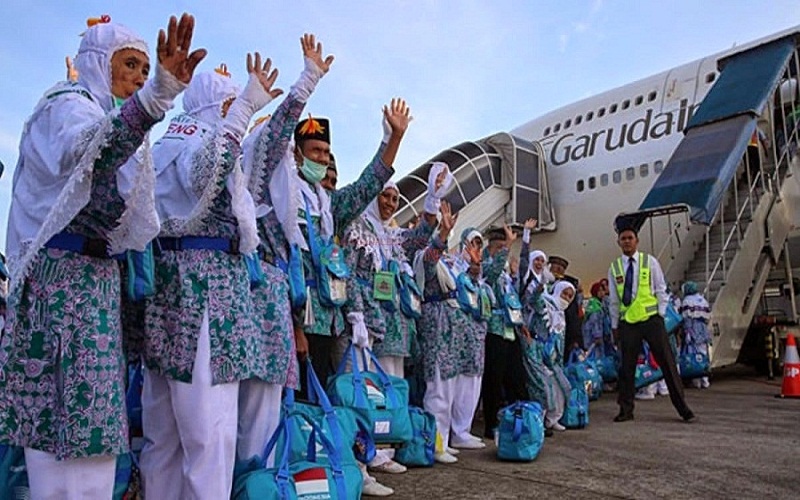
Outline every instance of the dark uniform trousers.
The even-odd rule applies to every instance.
[[[484,436],[488,438],[494,438],[494,429],[498,426],[497,414],[503,402],[512,403],[516,401],[528,400],[525,384],[525,374],[522,359],[521,339],[518,334],[516,340],[508,340],[496,334],[487,333],[485,341],[485,361],[481,392],[485,425]]]
[[[636,365],[638,357],[642,351],[642,341],[646,340],[655,359],[662,371],[669,391],[672,404],[682,417],[692,414],[685,401],[682,381],[679,375],[674,355],[669,342],[663,319],[659,314],[655,314],[646,320],[638,323],[627,323],[620,320],[618,327],[618,338],[622,365],[619,372],[618,389],[618,403],[620,407],[620,415],[632,415],[634,410],[635,378]]]

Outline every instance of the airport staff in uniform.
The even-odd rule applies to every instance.
[[[627,221],[619,219],[616,224],[619,245],[623,254],[612,262],[608,274],[609,283],[612,284],[609,296],[609,306],[613,332],[620,348],[622,364],[619,374],[619,388],[618,403],[620,407],[619,413],[614,419],[615,423],[634,419],[634,381],[637,358],[642,350],[642,341],[646,339],[657,362],[663,371],[673,405],[684,420],[688,422],[694,420],[695,416],[686,403],[681,380],[677,370],[675,359],[669,344],[663,318],[667,306],[668,298],[663,272],[657,260],[651,255],[637,251],[639,241],[636,228]]]

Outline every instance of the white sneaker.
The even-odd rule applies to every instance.
[[[486,447],[486,444],[482,441],[477,441],[469,439],[468,440],[461,442],[450,440],[453,448],[470,450],[471,449],[482,449]]]
[[[701,386],[703,388],[708,388],[710,387],[710,383],[707,377],[705,377],[702,379]]]
[[[554,430],[555,431],[559,431],[559,432],[567,430],[565,429],[567,428],[558,422],[555,422],[550,428]]]
[[[407,472],[407,467],[393,460],[388,460],[388,461],[376,466],[369,466],[369,470],[377,472],[380,472],[392,474],[399,474]]]
[[[434,456],[435,461],[444,464],[452,464],[458,462],[457,458],[449,453],[444,452],[442,453],[436,453]]]
[[[640,400],[650,400],[655,399],[655,395],[649,392],[641,392],[641,391],[636,393],[635,398],[635,399]]]
[[[467,439],[478,442],[483,443],[483,439],[477,436],[471,434],[467,434]]]
[[[461,452],[459,450],[448,446],[445,451],[451,455],[457,455]]]
[[[384,497],[392,495],[394,492],[394,490],[380,483],[373,479],[369,480],[365,480],[363,484],[362,491],[362,495],[367,496]]]
[[[660,388],[657,390],[657,394],[661,396],[669,396],[669,390],[666,388]]]

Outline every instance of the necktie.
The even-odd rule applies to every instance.
[[[635,260],[631,257],[629,260],[627,268],[625,277],[623,294],[622,299],[623,304],[626,306],[630,305],[632,298],[632,290],[634,275],[633,277],[634,264]]]

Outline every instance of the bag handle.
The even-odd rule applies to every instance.
[[[577,364],[580,363],[579,355],[578,350],[580,349],[573,349],[570,353],[570,355],[568,360],[567,365]]]
[[[397,409],[402,407],[399,396],[388,375],[379,363],[377,358],[371,350],[365,347],[362,354],[366,357],[368,355],[372,362],[376,370],[376,373],[383,387],[385,393],[390,400],[391,408],[389,409]],[[365,366],[367,366],[366,359],[365,360]]]
[[[306,194],[304,192],[303,195],[305,206],[305,217],[307,225],[307,230],[309,242],[308,242],[313,264],[316,268],[320,266],[320,257],[321,253],[318,244],[316,234],[310,212],[309,200]]]
[[[316,462],[316,443],[318,439],[324,450],[327,453],[334,481],[336,485],[338,498],[347,498],[347,492],[342,465],[342,459],[339,450],[343,445],[343,442],[334,443],[325,435],[320,426],[309,417],[302,413],[292,413],[286,418],[300,418],[310,425],[312,429],[307,445],[307,453],[306,457],[308,461]],[[284,429],[287,436],[287,445],[288,443],[288,426]],[[287,454],[287,477],[288,479],[288,451]]]
[[[351,340],[348,345],[336,371],[336,376],[345,374],[346,363],[349,357],[351,364],[351,372],[353,376],[354,396],[354,403],[356,408],[368,408],[368,404],[365,396],[366,388],[362,372],[358,365],[355,347]]]

